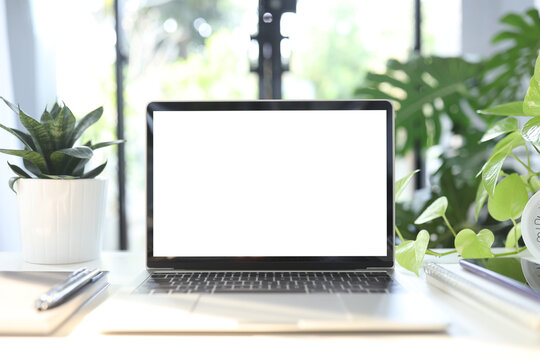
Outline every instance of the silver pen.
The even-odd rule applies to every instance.
[[[41,311],[49,309],[61,304],[72,295],[89,283],[93,282],[102,277],[104,273],[98,269],[90,270],[84,268],[76,271],[63,283],[42,295],[36,300],[35,305],[36,309]]]

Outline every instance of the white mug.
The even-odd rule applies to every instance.
[[[529,199],[529,200],[524,209],[521,220],[522,237],[527,248],[536,259],[540,259],[540,190]]]

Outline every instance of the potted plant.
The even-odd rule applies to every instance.
[[[84,132],[101,117],[103,111],[102,107],[97,108],[77,121],[67,105],[54,104],[50,112],[46,108],[38,121],[25,114],[19,107],[0,97],[17,115],[26,132],[4,126],[0,122],[0,127],[20,140],[25,149],[0,149],[0,152],[23,158],[24,169],[8,162],[8,165],[16,175],[9,180],[9,185],[16,194],[18,200],[21,241],[25,261],[43,264],[55,264],[81,262],[98,258],[101,247],[101,232],[103,224],[106,196],[106,180],[95,178],[103,171],[107,162],[89,171],[85,171],[85,167],[97,149],[124,142],[119,140],[93,144],[90,140],[83,145],[75,145]]]

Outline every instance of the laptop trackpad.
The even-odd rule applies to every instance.
[[[347,310],[337,296],[328,296],[328,294],[286,294],[244,294],[240,295],[234,294],[226,295],[201,295],[192,315],[208,317],[208,316],[234,320],[240,323],[280,324],[287,323],[295,324],[301,321],[317,321],[321,320],[344,321],[348,320]]]

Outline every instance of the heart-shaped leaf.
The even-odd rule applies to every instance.
[[[396,248],[395,257],[398,264],[408,270],[413,272],[418,276],[418,271],[421,265],[424,258],[427,247],[429,243],[429,233],[425,230],[421,230],[418,234],[415,241],[406,241],[398,246]]]
[[[396,202],[399,197],[400,197],[404,190],[407,186],[414,175],[416,173],[420,171],[421,170],[417,169],[400,179],[395,182],[395,198]]]
[[[486,258],[493,257],[491,250],[491,246],[494,241],[494,235],[490,230],[484,229],[477,234],[473,231],[469,229],[464,229],[458,233],[455,239],[455,247],[459,254],[464,258]]]
[[[512,102],[499,105],[486,109],[481,110],[477,111],[482,114],[490,115],[511,116],[526,116],[523,110],[523,104],[522,100],[517,102]]]
[[[511,174],[500,182],[496,187],[494,193],[488,200],[488,211],[493,218],[499,221],[504,221],[518,218],[521,214],[528,200],[528,195],[526,187],[519,175],[515,174]]]
[[[506,237],[505,247],[509,249],[511,249],[515,248],[516,242],[518,241],[522,234],[521,227],[521,222],[512,227],[512,228],[508,233]]]
[[[434,219],[438,218],[444,215],[446,211],[448,205],[448,201],[446,197],[442,196],[436,200],[427,208],[422,213],[414,222],[416,224],[422,224]]]
[[[537,146],[540,146],[540,116],[536,116],[529,120],[523,127],[521,131],[522,137],[526,140]]]
[[[504,134],[518,130],[518,122],[516,118],[511,117],[507,117],[495,123],[489,127],[481,138],[480,142],[484,142],[492,139]]]

